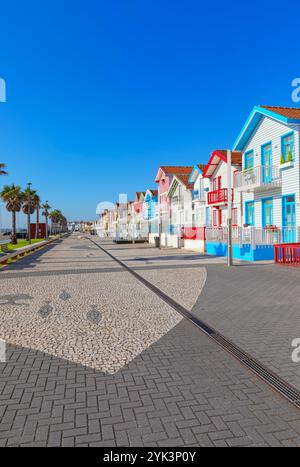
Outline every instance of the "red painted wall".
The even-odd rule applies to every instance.
[[[46,236],[46,224],[44,223],[39,223],[38,233],[37,238],[45,238]],[[34,239],[36,234],[36,225],[35,223],[31,223],[30,228],[31,235],[31,239]]]

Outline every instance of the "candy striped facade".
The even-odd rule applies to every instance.
[[[155,238],[159,237],[161,246],[192,249],[203,253],[222,255],[227,255],[227,246],[228,200],[232,201],[233,248],[234,258],[248,260],[272,259],[274,255],[274,244],[280,242],[299,242],[300,220],[300,109],[283,107],[255,106],[239,134],[231,150],[231,166],[228,166],[227,150],[223,149],[213,151],[205,163],[192,166],[159,166],[156,176],[157,190],[147,189],[143,192],[137,192],[135,200],[126,206],[126,217],[124,221],[124,208],[116,207],[112,216],[106,211],[102,217],[102,224],[108,226],[113,218],[114,228],[106,227],[106,231],[122,232],[123,239],[155,242]]]

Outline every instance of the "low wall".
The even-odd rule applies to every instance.
[[[161,240],[161,244],[162,248],[164,246],[168,246],[167,243],[167,234],[163,233],[161,233],[160,242]]]
[[[168,247],[175,248],[182,247],[188,250],[195,251],[203,253],[205,252],[205,241],[201,240],[180,240],[177,235],[173,235],[162,233],[161,236],[161,247]],[[149,244],[155,244],[155,238],[159,234],[149,234]]]
[[[188,250],[194,251],[202,253],[205,253],[205,241],[201,240],[194,240],[186,239],[182,242],[184,242],[184,248]]]
[[[149,244],[155,244],[155,237],[158,237],[158,234],[149,234]]]
[[[167,246],[170,247],[174,248],[178,248],[179,243],[178,236],[176,235],[172,235],[168,234],[167,237]]]
[[[41,249],[55,242],[57,242],[66,237],[70,235],[69,233],[65,233],[60,235],[62,236],[58,238],[53,238],[32,244],[29,245],[25,247],[17,249],[10,253],[6,253],[6,254],[0,256],[0,264],[2,265],[6,265],[9,261],[14,260],[12,261],[17,260],[28,254],[33,253],[36,251]]]
[[[240,260],[251,261],[274,260],[274,246],[270,245],[260,245],[253,249],[251,245],[247,244],[245,245],[233,244],[233,258]],[[206,253],[209,255],[223,256],[227,256],[227,244],[218,242],[206,242]]]

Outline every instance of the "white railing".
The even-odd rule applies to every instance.
[[[254,248],[260,245],[273,245],[279,243],[290,243],[300,241],[300,228],[258,228],[250,226],[248,227],[232,227],[232,242],[235,244],[244,245],[249,244]],[[214,242],[227,243],[228,239],[228,227],[222,227],[216,228],[210,227],[206,227],[206,240],[209,242]]]
[[[252,187],[264,187],[269,185],[272,186],[281,184],[281,172],[277,166],[258,166],[253,168],[239,172],[235,176],[235,188],[240,189],[249,189]]]
[[[145,223],[141,225],[130,223],[127,224],[119,225],[115,228],[113,235],[113,239],[117,241],[124,240],[129,241],[148,240],[149,230],[149,224]]]

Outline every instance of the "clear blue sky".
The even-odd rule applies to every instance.
[[[1,179],[0,183],[14,182],[23,186],[28,180],[53,207],[60,208],[69,218],[94,219],[97,202],[105,200],[115,201],[118,192],[128,192],[131,198],[134,192],[155,186],[154,179],[157,167],[162,164],[184,165],[205,162],[213,149],[231,147],[252,106],[259,104],[296,106],[291,99],[291,81],[300,76],[299,1],[293,1],[277,4],[273,1],[229,2],[190,0],[34,0],[1,2],[0,55],[0,76],[7,81],[7,103],[0,106],[0,160],[7,163],[10,176]]]

